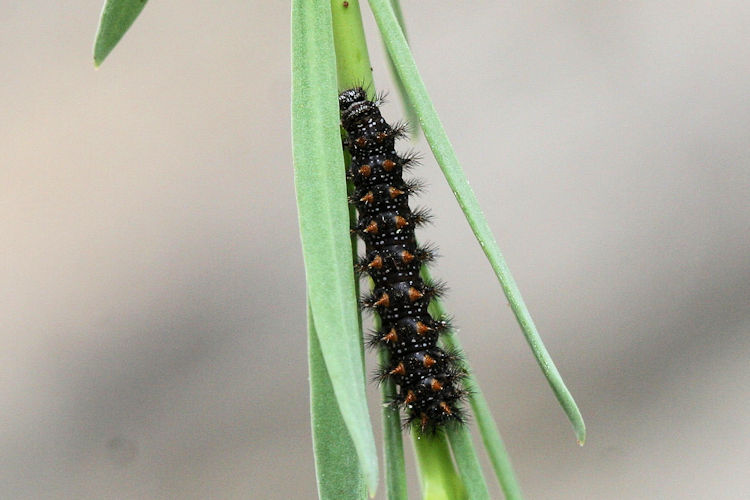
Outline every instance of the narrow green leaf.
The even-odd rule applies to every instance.
[[[100,66],[103,61],[118,43],[133,23],[145,6],[148,0],[106,0],[101,15],[94,46],[94,63],[96,67]]]
[[[339,125],[335,58],[332,32],[330,4],[328,0],[294,0],[292,6],[292,121],[295,180],[301,237],[311,312],[326,367],[341,414],[351,437],[370,492],[374,494],[377,485],[378,467],[373,433],[366,402],[364,369],[361,352],[361,336],[351,257],[352,249],[349,234],[349,215]]]
[[[464,381],[464,386],[469,392],[469,399],[472,407],[474,419],[479,427],[481,437],[496,476],[504,493],[506,500],[522,500],[521,490],[509,456],[499,431],[478,383],[470,370],[469,375]],[[473,445],[463,437],[459,440],[455,440],[451,434],[451,445],[462,473],[464,470],[458,456],[469,453],[461,448]],[[442,342],[449,349],[462,351],[461,346],[455,334],[449,333],[442,338]],[[468,456],[469,460],[468,464],[472,467],[471,456]],[[472,448],[472,453],[475,459],[476,455]],[[468,486],[469,481],[465,480]]]
[[[573,426],[580,444],[585,441],[585,426],[581,413],[567,388],[540,337],[513,277],[502,255],[476,198],[461,168],[445,131],[427,92],[414,60],[389,0],[368,0],[389,53],[399,74],[404,82],[408,94],[416,110],[424,134],[454,194],[500,283],[526,339],[536,359],[555,395]]]
[[[465,382],[465,386],[471,393],[470,400],[476,422],[479,428],[483,443],[488,454],[494,471],[507,500],[522,500],[522,493],[510,459],[492,414],[475,377],[471,376]]]
[[[398,93],[403,105],[405,113],[405,120],[409,127],[409,133],[412,139],[416,139],[419,134],[419,121],[413,106],[407,93],[403,82],[398,72],[396,71],[390,54],[386,53],[389,72],[395,80]],[[408,36],[404,19],[399,0],[390,0],[402,31],[408,43]]]
[[[470,431],[466,425],[450,428],[447,434],[457,467],[462,478],[468,497],[473,500],[489,500],[490,496],[477,454],[473,444]]]
[[[521,500],[522,496],[518,482],[509,457],[492,415],[476,380],[467,363],[464,367],[469,374],[462,384],[469,393],[469,398],[475,419],[479,427],[481,436],[496,475],[507,500]],[[488,494],[487,488],[470,434],[467,427],[450,430],[448,436],[458,467],[471,498],[487,498]],[[442,345],[453,352],[463,352],[456,333],[449,332],[441,337]],[[432,317],[446,317],[446,312],[441,301],[435,300],[428,306]],[[425,282],[433,282],[429,269],[423,268],[420,273]]]
[[[308,350],[310,373],[311,415],[314,453],[319,495],[320,500],[361,500],[366,498],[366,489],[362,472],[359,466],[355,449],[338,407],[315,329],[311,311],[308,304]]]

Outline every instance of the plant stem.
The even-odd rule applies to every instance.
[[[455,471],[452,458],[446,437],[444,433],[430,435],[420,434],[418,430],[412,429],[412,440],[419,468],[420,481],[424,500],[461,500],[468,499],[462,480]]]
[[[332,0],[331,5],[333,32],[336,57],[338,86],[340,91],[360,85],[367,90],[371,98],[376,94],[358,0],[350,0],[345,4],[340,0]],[[408,500],[403,441],[398,409],[385,407],[382,411],[386,489],[388,500]],[[391,383],[384,383],[381,388],[382,401],[391,401],[395,396],[395,386]],[[353,258],[356,258],[357,236],[352,235]],[[354,206],[350,206],[350,218],[353,225],[356,221]],[[382,364],[386,364],[384,357],[388,354],[382,351],[379,357]],[[354,189],[349,182],[349,193]],[[380,325],[376,320],[376,329]],[[348,163],[349,158],[347,153],[346,158]]]
[[[350,0],[346,2],[339,0],[331,0],[331,9],[339,91],[358,86],[367,90],[370,97],[374,97],[375,93],[371,66],[362,21],[360,6],[358,0]]]

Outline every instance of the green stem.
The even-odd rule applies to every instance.
[[[332,19],[337,68],[337,78],[340,91],[356,86],[361,86],[367,90],[372,98],[375,94],[375,89],[362,21],[360,8],[358,0],[348,0],[345,7],[343,0],[331,0]],[[388,500],[407,500],[407,486],[403,445],[403,439],[398,410],[385,406],[382,411],[386,489]],[[387,381],[381,388],[383,401],[392,401],[395,396],[395,386]],[[387,364],[384,359],[388,353],[380,352],[381,364]],[[350,206],[350,219],[355,220],[354,208]],[[353,236],[352,245],[356,256],[356,236]],[[351,182],[348,191],[352,192]]]
[[[347,3],[345,7],[343,1],[331,0],[332,27],[336,60],[338,89],[341,91],[354,86],[354,82],[366,82],[372,88],[372,72],[364,33],[359,4],[356,0]],[[357,254],[357,234],[351,234],[352,258],[356,262]],[[354,206],[349,205],[350,224],[354,224],[356,220],[356,211]],[[348,152],[344,151],[345,164],[349,164],[350,158]],[[348,193],[353,192],[352,182],[347,182]],[[359,297],[359,281],[354,284]],[[362,323],[360,314],[359,319],[361,332]],[[364,345],[362,353],[364,365]]]
[[[444,432],[432,435],[421,434],[417,429],[412,429],[412,440],[419,468],[420,482],[424,500],[468,500],[464,485],[461,479],[455,471],[448,443]]]
[[[370,96],[374,96],[374,85],[372,75],[372,69],[367,48],[359,3],[357,0],[350,0],[345,2],[341,0],[331,0],[331,7],[339,91],[358,86],[367,89]]]
[[[404,452],[403,447],[403,438],[399,410],[384,403],[382,414],[383,433],[385,460],[385,476],[387,496],[388,500],[408,500]],[[381,386],[381,393],[382,401],[386,402],[393,401],[396,395],[395,385],[390,381],[384,381]],[[382,348],[378,356],[381,366],[387,366],[388,352]]]

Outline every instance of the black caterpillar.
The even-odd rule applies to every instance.
[[[353,229],[365,243],[366,253],[355,266],[359,274],[368,274],[374,283],[374,290],[362,298],[363,307],[375,310],[381,319],[382,328],[370,336],[369,345],[387,349],[389,361],[379,369],[378,379],[390,379],[396,384],[397,394],[392,404],[406,411],[404,426],[417,425],[422,432],[438,430],[447,424],[465,422],[460,402],[466,393],[460,383],[466,375],[458,353],[445,350],[437,345],[439,335],[451,328],[447,320],[433,318],[428,312],[429,301],[441,295],[444,286],[426,283],[420,277],[420,266],[435,259],[432,248],[417,245],[414,233],[415,227],[425,223],[430,217],[424,210],[412,211],[408,202],[409,196],[419,190],[420,182],[403,180],[403,171],[415,162],[415,155],[399,155],[394,148],[395,140],[405,135],[405,125],[390,126],[382,117],[376,101],[369,100],[363,88],[353,88],[339,94],[342,127],[348,132],[343,144],[352,156],[347,175],[355,185],[350,201],[358,210],[358,221]]]

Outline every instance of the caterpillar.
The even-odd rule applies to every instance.
[[[416,426],[421,432],[434,432],[448,425],[464,423],[466,417],[460,403],[467,396],[461,381],[467,376],[459,353],[438,346],[438,337],[452,327],[446,318],[433,318],[428,311],[429,302],[444,293],[444,284],[426,283],[420,276],[421,267],[435,259],[433,247],[417,245],[414,229],[430,220],[427,210],[411,210],[408,197],[421,189],[420,181],[403,179],[403,172],[416,163],[416,154],[398,155],[394,142],[405,135],[405,124],[389,125],[382,116],[379,107],[380,100],[370,100],[361,86],[341,92],[339,99],[342,126],[346,133],[343,144],[352,157],[346,173],[354,187],[349,201],[357,208],[358,216],[354,230],[365,243],[365,255],[354,265],[360,276],[369,276],[374,284],[373,290],[361,298],[362,308],[374,310],[381,320],[381,328],[370,335],[367,345],[387,350],[388,361],[380,367],[376,379],[391,380],[396,385],[396,395],[391,404],[405,412],[403,427]]]

